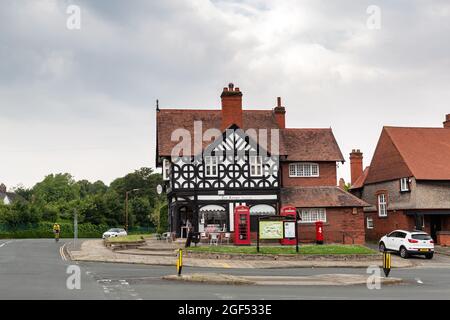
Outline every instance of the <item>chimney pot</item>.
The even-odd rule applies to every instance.
[[[277,97],[277,106],[275,107],[273,112],[274,112],[275,119],[280,129],[284,129],[286,128],[285,121],[285,116],[286,112],[285,107],[284,108],[281,104],[281,97]]]
[[[242,111],[242,93],[239,88],[234,88],[234,83],[229,83],[228,87],[224,88],[223,92],[221,96],[222,108],[222,119],[221,130],[223,131],[229,127],[234,124],[240,128],[243,128]]]
[[[351,185],[355,185],[354,184],[359,178],[362,175],[363,171],[363,155],[360,150],[361,149],[353,149],[351,155],[350,153],[350,158],[351,178]]]
[[[450,114],[447,114],[446,116],[446,120],[443,124],[445,129],[446,128],[450,128]]]

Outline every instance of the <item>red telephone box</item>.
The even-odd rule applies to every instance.
[[[324,242],[323,227],[323,223],[322,221],[318,221],[315,223],[316,227],[316,243],[319,244],[323,244]]]
[[[294,219],[295,222],[296,220],[296,214],[297,216],[296,208],[292,206],[286,206],[282,207],[280,212],[280,216],[289,217]],[[293,238],[285,238],[280,240],[280,244],[283,245],[296,245],[296,239],[295,237]],[[295,227],[298,228],[297,224],[296,223]]]
[[[250,211],[249,207],[245,206],[236,206],[234,213],[234,224],[235,228],[234,229],[235,236],[234,245],[251,245],[250,232]]]

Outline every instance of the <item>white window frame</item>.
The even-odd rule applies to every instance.
[[[369,229],[374,229],[374,222],[372,217],[366,217],[366,228]]]
[[[403,192],[408,192],[410,191],[409,178],[403,178],[401,179],[400,180],[400,191]]]
[[[163,175],[163,179],[164,181],[168,181],[170,178],[170,173],[171,165],[169,160],[167,159],[163,159],[163,167],[162,171]]]
[[[387,217],[388,214],[387,209],[387,195],[383,193],[379,194],[378,195],[378,215],[381,217]]]
[[[259,177],[263,176],[263,168],[262,157],[260,156],[251,156],[249,157],[250,169],[250,175],[254,177]]]
[[[218,175],[218,157],[216,156],[206,156],[204,159],[204,166],[205,172],[204,170],[205,177],[217,177]]]
[[[300,223],[306,224],[307,223],[314,223],[318,221],[321,221],[325,223],[327,222],[326,212],[326,208],[310,208],[306,209],[300,209],[300,215],[301,219]]]
[[[293,163],[289,164],[289,177],[319,177],[320,175],[320,167],[318,163],[306,163],[300,162],[298,163]]]

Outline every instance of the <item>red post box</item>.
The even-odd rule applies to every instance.
[[[315,223],[316,227],[316,243],[319,244],[323,244],[324,242],[323,227],[323,223],[322,221],[318,221]]]
[[[234,245],[251,245],[250,230],[250,211],[249,207],[245,206],[236,206],[234,213],[234,221],[235,231],[234,229],[235,236]]]
[[[292,206],[285,206],[281,208],[280,215],[281,216],[285,217],[289,217],[295,221],[296,215],[297,215],[296,208]],[[296,245],[296,239],[294,234],[294,237],[286,238],[280,240],[280,244],[283,245]],[[297,227],[299,226],[295,225],[296,228],[299,228]]]

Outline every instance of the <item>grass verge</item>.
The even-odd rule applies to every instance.
[[[107,241],[110,242],[133,242],[140,241],[146,238],[149,238],[153,235],[149,234],[136,234],[134,235],[130,235],[122,237],[116,237],[108,238]]]

